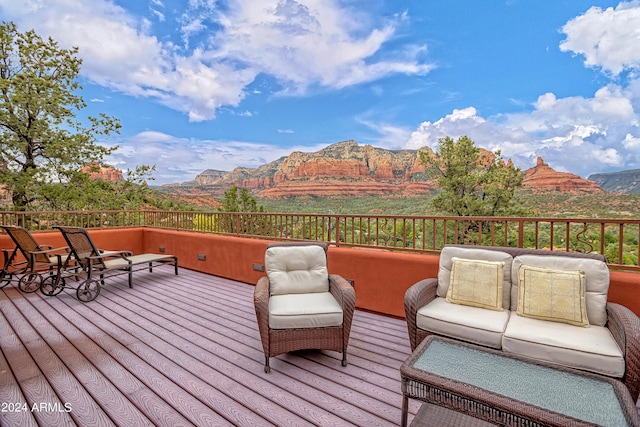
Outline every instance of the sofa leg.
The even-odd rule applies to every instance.
[[[345,367],[347,366],[347,354],[346,349],[344,352],[343,350],[342,362],[342,366]]]
[[[269,357],[270,356],[265,356],[265,362],[264,371],[265,373],[269,373],[270,372]]]

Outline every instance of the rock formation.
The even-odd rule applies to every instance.
[[[360,146],[353,139],[331,145],[317,152],[308,153],[294,152],[273,162],[254,168],[239,167],[228,173],[212,170],[205,171],[197,176],[194,181],[201,185],[207,185],[213,195],[222,196],[224,191],[231,186],[244,187],[262,197],[276,198],[303,195],[323,196],[328,195],[378,195],[402,192],[427,192],[432,190],[432,184],[425,181],[425,167],[420,164],[418,150],[389,150],[377,148],[368,145]]]
[[[603,190],[616,193],[625,194],[640,194],[640,169],[633,169],[624,171],[605,173],[599,173],[593,174],[588,177],[588,180],[592,181],[599,185]]]
[[[98,179],[106,181],[117,182],[124,181],[124,179],[122,171],[112,166],[102,166],[95,162],[85,166],[80,170],[83,172],[89,174],[90,177],[94,179]]]
[[[429,180],[425,166],[421,164],[419,150],[388,150],[366,145],[360,146],[353,139],[331,145],[319,151],[310,153],[294,152],[287,156],[256,168],[239,167],[230,172],[207,170],[197,176],[193,182],[181,184],[183,188],[190,186],[194,195],[207,193],[215,197],[222,197],[227,189],[232,186],[243,187],[263,198],[280,198],[294,196],[328,196],[335,195],[352,196],[402,194],[409,195],[432,192],[436,187],[435,182]],[[576,193],[602,191],[598,185],[573,174],[554,171],[539,157],[537,165],[526,171],[523,186],[535,192],[555,191]],[[494,158],[492,152],[481,149],[480,162],[492,162]],[[505,164],[512,165],[510,158]],[[431,152],[429,148],[421,149]]]
[[[603,191],[595,182],[584,179],[577,175],[565,172],[557,172],[546,164],[541,157],[538,156],[536,166],[525,171],[525,177],[522,186],[535,192],[547,192],[552,191],[574,193],[582,193],[601,192]]]

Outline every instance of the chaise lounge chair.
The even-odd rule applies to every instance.
[[[22,227],[5,225],[1,226],[17,246],[12,250],[3,248],[4,258],[4,265],[0,275],[0,289],[11,282],[17,280],[19,289],[27,293],[33,292],[39,289],[44,281],[55,274],[57,267],[69,257],[68,248],[54,248],[49,245],[40,245],[29,231]],[[43,276],[42,272],[48,272],[47,278]],[[20,253],[24,259],[19,258]],[[17,275],[22,275],[18,280]]]
[[[70,273],[76,277],[85,272],[86,278],[76,289],[77,298],[83,302],[88,302],[93,300],[99,295],[101,286],[104,285],[105,273],[109,277],[128,273],[128,285],[132,287],[132,272],[148,268],[151,273],[154,265],[163,264],[173,264],[176,276],[178,272],[178,261],[176,256],[172,255],[151,253],[134,255],[129,251],[110,251],[102,254],[96,247],[86,229],[79,227],[53,226],[62,233],[69,247],[71,253],[79,271]],[[58,273],[52,286],[53,291],[47,294],[54,295],[60,292],[64,286],[63,278],[66,270],[66,264],[58,268]],[[97,274],[99,279],[93,278]],[[136,270],[136,266],[142,267]]]

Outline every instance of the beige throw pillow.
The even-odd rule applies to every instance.
[[[503,274],[504,262],[496,262],[477,260],[472,260],[453,257],[450,282],[446,297],[447,302],[489,309],[499,311],[503,311],[502,302]]]
[[[519,270],[519,290],[517,314],[521,316],[564,323],[579,326],[588,327],[589,323],[587,315],[585,292],[585,275],[583,271],[573,270],[556,270],[526,265],[522,265]]]

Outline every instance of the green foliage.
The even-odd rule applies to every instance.
[[[83,166],[94,162],[101,163],[103,158],[115,150],[98,144],[98,137],[106,138],[113,133],[118,133],[121,126],[118,119],[102,114],[97,117],[88,117],[82,122],[75,115],[87,105],[78,93],[81,89],[77,79],[82,61],[77,56],[78,48],[63,49],[52,39],[44,40],[32,30],[20,34],[13,23],[3,22],[0,27],[0,182],[11,193],[14,210],[87,209],[135,209],[147,203],[148,188],[139,181],[140,176],[149,176],[153,169],[147,166],[139,166],[124,182],[114,183],[91,179],[80,171]]]
[[[240,232],[251,235],[262,235],[265,225],[265,218],[259,215],[251,215],[251,213],[259,213],[264,212],[263,206],[257,204],[256,198],[250,194],[246,188],[243,187],[239,195],[237,186],[233,186],[228,190],[224,192],[225,196],[222,202],[222,206],[217,209],[228,214],[221,214],[218,218],[217,224],[219,231],[233,233]]]
[[[225,197],[222,201],[222,206],[218,208],[219,211],[224,212],[264,212],[263,206],[257,204],[256,198],[250,194],[246,188],[242,188],[241,192],[238,196],[238,186],[233,186],[224,193]]]
[[[516,199],[516,190],[522,186],[524,176],[520,170],[511,164],[505,164],[499,151],[493,156],[483,156],[470,138],[464,136],[455,141],[451,137],[439,138],[439,150],[434,154],[420,152],[420,160],[429,170],[430,176],[437,180],[440,191],[437,196],[432,199],[432,205],[438,211],[444,214],[459,216],[506,216],[522,214],[521,206]]]

